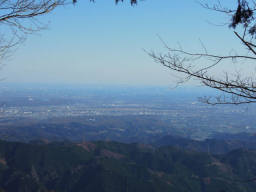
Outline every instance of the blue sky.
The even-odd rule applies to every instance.
[[[226,17],[208,10],[204,9],[194,0],[147,0],[140,2],[137,6],[131,7],[128,2],[122,3],[115,5],[114,1],[101,1],[99,0],[94,3],[84,0],[78,2],[75,6],[69,5],[59,8],[51,14],[40,18],[43,23],[48,23],[48,29],[29,36],[26,42],[22,44],[16,52],[9,59],[5,61],[6,65],[1,73],[6,82],[26,82],[59,83],[102,84],[152,85],[170,85],[175,83],[175,75],[153,61],[142,49],[153,50],[157,52],[164,51],[163,46],[157,35],[161,36],[170,46],[174,47],[180,44],[187,50],[200,50],[200,39],[207,47],[211,51],[218,53],[228,52],[230,49],[239,48],[240,44],[234,37],[231,30],[229,30],[227,26],[219,27],[208,23],[210,22],[218,24],[228,21]]]

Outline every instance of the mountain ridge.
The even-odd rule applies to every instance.
[[[171,191],[180,192],[191,191],[206,192],[216,191],[237,192],[242,190],[246,192],[254,191],[256,184],[253,182],[246,183],[237,181],[244,181],[256,176],[256,151],[240,149],[221,155],[214,155],[206,153],[191,151],[186,151],[182,149],[168,146],[162,147],[154,147],[149,145],[139,144],[125,144],[116,142],[106,141],[75,143],[69,142],[35,143],[25,143],[0,141],[0,181],[1,191],[25,191],[55,191],[68,192],[91,191],[112,192],[119,191],[138,191],[167,192]]]

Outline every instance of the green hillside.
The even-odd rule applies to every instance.
[[[30,143],[28,144],[0,141],[0,181],[1,191],[20,192],[45,192],[49,191],[68,192],[145,192],[166,192],[170,191],[177,192],[251,192],[255,191],[256,183],[250,180],[256,176],[256,151],[240,150],[233,151],[225,155],[213,156],[206,153],[192,152],[169,147],[155,148],[146,145],[136,144],[124,144],[113,142],[85,142],[80,144],[67,142],[59,143]]]

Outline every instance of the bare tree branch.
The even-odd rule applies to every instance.
[[[25,40],[27,35],[45,28],[46,26],[39,21],[40,16],[45,15],[52,12],[56,8],[61,5],[67,4],[69,2],[66,0],[0,0],[0,43],[0,60],[1,68],[3,65],[3,61],[6,57],[10,56],[11,52],[22,42]]]
[[[256,5],[253,0],[237,0],[237,7],[233,8],[226,8],[218,1],[212,5],[204,1],[199,2],[202,7],[207,9],[228,15],[231,19],[229,27],[234,28],[234,34],[247,50],[247,54],[235,54],[219,55],[208,53],[208,52],[203,44],[203,52],[195,52],[185,51],[181,48],[175,49],[176,48],[171,48],[160,38],[166,50],[166,54],[157,54],[154,52],[146,52],[153,58],[155,62],[159,63],[170,70],[183,75],[182,79],[179,83],[185,83],[191,80],[197,80],[204,86],[212,88],[220,91],[221,95],[214,97],[206,97],[200,98],[200,101],[209,104],[233,104],[256,103],[256,75],[242,75],[241,71],[234,74],[226,71],[224,76],[217,74],[213,70],[219,70],[225,63],[229,63],[229,67],[231,70],[234,65],[230,65],[235,63],[243,68],[248,68],[250,64],[254,64],[256,59],[256,41],[255,37],[256,33],[256,22],[255,17]],[[238,31],[235,30],[239,27],[239,31],[242,31],[240,36]]]

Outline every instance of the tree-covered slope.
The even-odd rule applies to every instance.
[[[171,146],[186,150],[192,151],[205,152],[213,154],[224,154],[234,150],[242,148],[245,149],[255,150],[256,148],[256,139],[255,135],[251,135],[246,133],[243,133],[239,134],[229,134],[231,135],[225,134],[221,135],[221,134],[216,135],[214,138],[203,140],[204,141],[193,140],[186,138],[170,135],[165,136],[155,140],[152,143],[152,145],[160,147],[163,146]]]
[[[134,144],[124,144],[113,142],[86,142],[78,144],[76,143],[30,143],[28,144],[0,141],[0,191],[20,192],[39,191],[80,192],[85,191],[92,192],[144,192],[163,192],[167,191],[184,192],[196,191],[197,192],[215,192],[225,191],[227,192],[254,191],[256,186],[255,182],[243,182],[256,176],[256,163],[255,152],[251,151],[238,150],[221,156],[212,156],[205,153],[201,153],[183,150],[169,147],[155,148],[146,145]]]

